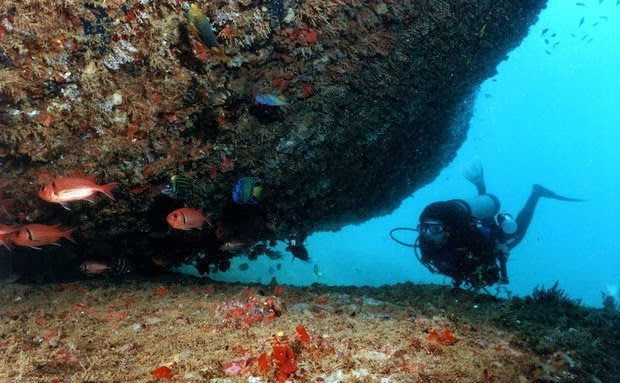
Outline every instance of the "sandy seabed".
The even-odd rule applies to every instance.
[[[402,285],[377,288],[332,288],[320,285],[306,288],[229,284],[181,276],[169,276],[162,279],[97,280],[37,286],[5,285],[0,292],[0,382],[285,382],[514,382],[559,381],[570,376],[568,356],[543,357],[515,345],[515,334],[479,320],[468,319],[468,313],[482,309],[474,295],[449,296],[448,288],[437,286]],[[459,316],[437,309],[437,300],[453,301]]]

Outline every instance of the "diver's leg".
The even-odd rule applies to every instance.
[[[507,239],[506,245],[511,249],[520,243],[524,237],[533,217],[534,212],[538,201],[541,197],[558,200],[572,202],[581,202],[584,200],[580,199],[570,198],[559,195],[535,183],[532,188],[532,191],[525,205],[519,213],[516,219],[517,226],[517,231]]]
[[[511,235],[506,243],[507,246],[511,249],[520,243],[524,237],[533,217],[533,216],[537,203],[541,196],[536,190],[533,189],[524,206],[518,214],[517,219],[516,217],[517,228],[516,232],[512,235]]]
[[[499,273],[500,271],[500,276],[499,283],[502,284],[508,284],[509,282],[507,271],[506,262],[507,264],[507,255],[502,253],[498,258],[500,268]]]

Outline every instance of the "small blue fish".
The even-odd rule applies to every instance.
[[[284,97],[280,95],[280,96],[273,94],[259,94],[255,96],[255,101],[259,103],[260,104],[270,106],[288,106],[289,104]]]
[[[239,179],[235,185],[232,192],[233,201],[238,204],[257,204],[260,197],[262,193],[262,187],[260,178],[256,177],[244,177]]]

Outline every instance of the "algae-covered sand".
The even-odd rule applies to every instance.
[[[378,288],[313,286],[306,288],[229,284],[180,276],[171,276],[158,280],[98,280],[36,286],[4,285],[0,294],[0,382],[268,382],[531,382],[562,381],[613,382],[618,371],[618,313],[583,308],[568,301],[538,303],[531,299],[499,300],[489,296],[463,292],[455,293],[441,286],[407,284]]]

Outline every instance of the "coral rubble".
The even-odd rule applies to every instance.
[[[448,287],[407,284],[375,288],[312,286],[307,288],[232,285],[178,277],[152,281],[125,279],[113,285],[96,281],[38,286],[9,285],[0,290],[0,382],[143,382],[166,381],[201,382],[504,382],[615,382],[620,368],[620,352],[617,340],[620,315],[602,310],[562,304],[541,304],[530,298],[506,300],[471,293],[451,292]]]

